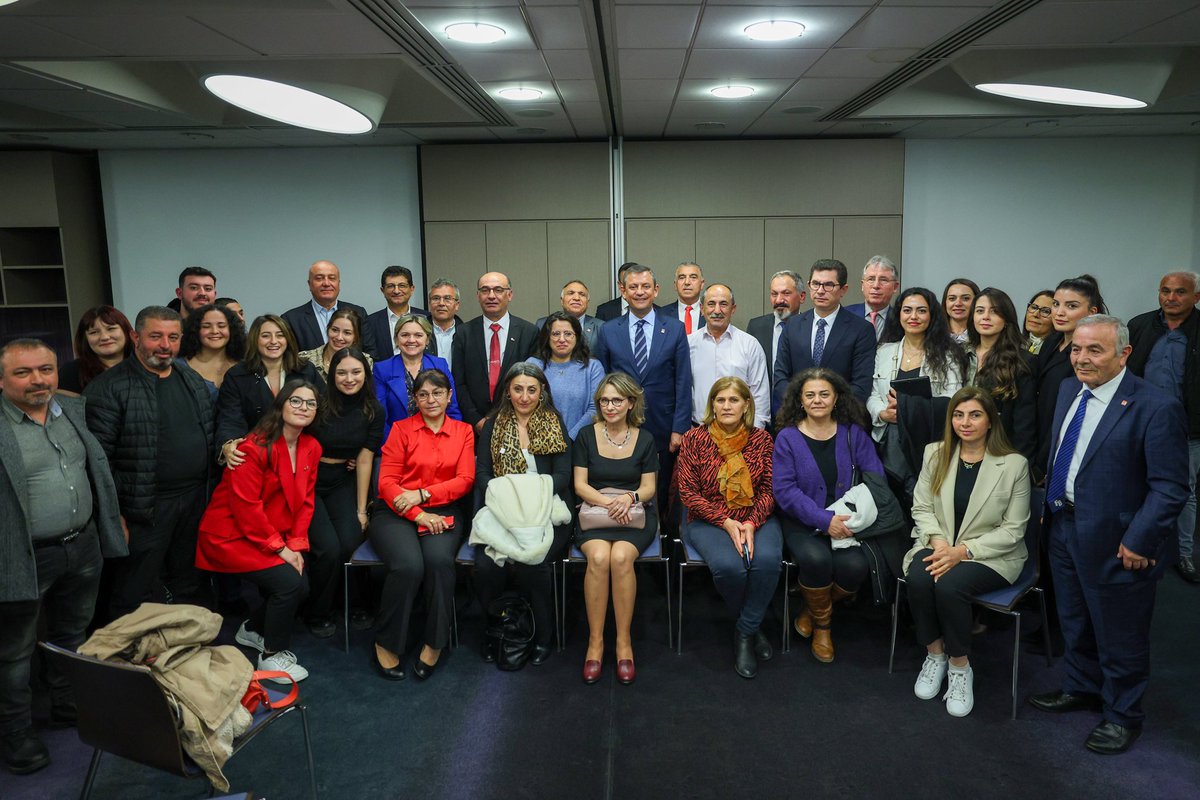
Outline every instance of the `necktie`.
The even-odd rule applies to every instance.
[[[647,323],[645,319],[637,321],[635,329],[634,344],[634,357],[635,367],[639,375],[644,374],[646,368],[648,363],[648,353],[644,329]]]
[[[692,314],[692,305],[685,306],[685,333],[690,335],[693,331]]]
[[[1075,449],[1077,445],[1086,413],[1088,400],[1093,396],[1090,390],[1084,389],[1075,414],[1072,418],[1063,436],[1060,446],[1054,459],[1050,480],[1047,490],[1047,496],[1053,509],[1058,510],[1063,507],[1068,474]]]
[[[488,367],[489,371],[489,397],[494,398],[495,390],[500,378],[501,358],[499,334],[501,327],[498,323],[492,323],[490,327],[492,334],[490,342]]]
[[[824,319],[818,319],[817,324],[817,331],[813,348],[813,362],[815,366],[819,366],[824,352],[826,340],[825,328],[828,322]]]

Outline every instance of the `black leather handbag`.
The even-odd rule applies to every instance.
[[[531,655],[536,628],[532,608],[526,599],[517,594],[506,593],[490,602],[487,611],[489,624],[486,632],[498,669],[505,671],[521,670]]]

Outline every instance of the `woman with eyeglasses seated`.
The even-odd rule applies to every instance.
[[[292,380],[281,387],[269,408],[252,431],[237,447],[242,463],[236,469],[226,469],[200,523],[195,566],[208,571],[236,575],[257,585],[265,600],[240,627],[235,637],[237,642],[258,651],[257,669],[285,672],[298,682],[309,674],[289,649],[293,622],[309,590],[303,554],[309,549],[309,526],[314,510],[314,494],[322,446],[304,430],[313,422],[318,410],[318,389],[304,380]]]
[[[331,363],[335,353],[349,347],[362,348],[361,332],[363,321],[359,313],[355,309],[343,308],[332,313],[326,327],[327,341],[325,345],[310,350],[300,351],[299,358],[313,365],[320,377],[327,382]],[[363,352],[368,370],[372,367],[373,359]]]
[[[594,684],[601,678],[604,647],[604,630],[611,587],[616,633],[617,681],[630,685],[636,677],[630,630],[636,595],[635,560],[651,543],[658,530],[657,515],[652,503],[655,495],[658,457],[652,436],[641,429],[644,418],[644,392],[628,374],[618,372],[605,375],[593,398],[598,411],[594,425],[582,428],[572,447],[573,485],[578,500],[606,509],[612,525],[578,532],[579,548],[587,559],[584,592],[589,631],[589,639],[582,676],[585,683]],[[639,502],[644,505],[644,525],[631,525],[631,508]],[[607,495],[601,489],[617,490]]]
[[[1023,333],[1027,342],[1027,350],[1034,355],[1039,354],[1043,343],[1053,330],[1052,315],[1053,290],[1045,289],[1037,292],[1030,300],[1026,309],[1023,328]]]
[[[533,356],[526,360],[539,367],[544,373],[559,411],[567,425],[569,437],[573,441],[581,429],[595,421],[594,393],[604,375],[604,369],[598,360],[592,358],[578,318],[561,311],[549,314],[539,332]]]
[[[551,655],[554,619],[553,564],[563,557],[571,536],[570,495],[571,469],[570,440],[544,373],[534,363],[514,363],[497,389],[500,402],[486,420],[477,443],[475,506],[479,509],[487,508],[488,488],[493,479],[511,475],[549,476],[552,480],[552,495],[561,501],[564,520],[552,525],[550,504],[545,504],[545,519],[523,520],[527,528],[551,533],[547,550],[536,563],[529,563],[530,554],[514,550],[498,553],[506,562],[500,566],[484,547],[476,547],[475,582],[482,610],[486,613],[490,603],[504,591],[511,577],[531,603],[536,631],[529,663],[540,665]],[[491,520],[519,515],[520,509],[488,509]],[[484,637],[484,661],[495,660],[490,638]],[[477,514],[472,543],[483,527]],[[506,496],[495,502],[518,505]],[[532,507],[536,498],[529,496]]]
[[[772,436],[754,425],[755,409],[751,390],[740,377],[717,378],[709,392],[702,424],[683,435],[676,466],[680,499],[688,513],[683,532],[684,540],[699,552],[709,566],[716,587],[736,619],[734,635],[734,669],[742,678],[754,678],[760,660],[770,660],[774,651],[760,627],[777,585],[782,561],[782,533],[772,513],[774,506],[772,486]]]
[[[790,381],[776,420],[779,430],[774,449],[773,488],[785,542],[796,564],[804,605],[792,624],[799,636],[812,639],[810,650],[817,660],[827,664],[835,659],[831,628],[833,603],[854,596],[869,576],[869,563],[860,546],[834,546],[836,542],[854,542],[854,533],[846,525],[849,517],[827,509],[853,487],[853,469],[883,475],[884,471],[868,431],[869,419],[844,378],[828,368],[806,368]]]
[[[927,700],[938,696],[948,675],[950,683],[943,697],[949,715],[964,717],[973,709],[973,674],[969,662],[973,624],[971,597],[1011,585],[1021,573],[1027,554],[1023,536],[1030,513],[1030,478],[1027,460],[1009,445],[995,404],[986,389],[968,386],[952,397],[943,440],[928,445],[914,496],[913,514],[915,543],[902,563],[918,640],[927,647],[927,655],[914,686],[916,697]]]
[[[431,676],[449,639],[455,580],[455,559],[469,504],[462,501],[473,488],[475,477],[474,432],[470,425],[448,417],[446,411],[452,393],[449,377],[439,369],[419,371],[411,384],[418,412],[394,423],[381,451],[378,495],[368,529],[368,537],[387,570],[378,617],[372,663],[383,677],[394,681],[407,677],[402,662],[408,638],[408,625],[419,593],[423,594],[425,609],[421,646],[411,663],[412,672],[421,680]]]
[[[450,419],[461,420],[451,370],[445,359],[425,352],[432,335],[431,322],[426,316],[411,313],[399,316],[394,329],[394,342],[401,352],[389,359],[382,359],[373,366],[376,397],[385,410],[385,441],[395,423],[418,413],[418,405],[413,388],[416,376],[423,371],[433,369],[441,371],[449,381],[450,398],[445,413]]]

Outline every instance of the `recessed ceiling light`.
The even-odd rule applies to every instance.
[[[535,89],[527,88],[508,88],[497,91],[500,96],[510,100],[519,101],[531,101],[539,99],[543,96],[543,92]]]
[[[351,134],[367,133],[373,129],[374,123],[363,113],[337,100],[305,89],[271,80],[246,76],[225,74],[209,76],[203,80],[206,89],[222,99],[238,107],[269,119],[309,129],[332,133]]]
[[[474,44],[489,44],[498,41],[506,36],[506,31],[498,26],[482,23],[464,23],[451,24],[445,27],[444,31],[448,38],[457,41]]]
[[[1030,101],[1065,105],[1101,108],[1131,109],[1147,107],[1147,103],[1138,99],[1112,94],[1061,87],[1033,84],[1011,83],[980,83],[975,86],[978,90],[1001,96]]]
[[[768,20],[754,23],[744,28],[745,34],[752,39],[762,41],[780,41],[800,37],[805,31],[805,25],[796,21],[786,20]]]
[[[751,87],[747,86],[740,86],[728,85],[711,89],[710,93],[718,98],[729,99],[736,99],[748,97],[754,94],[755,90]]]

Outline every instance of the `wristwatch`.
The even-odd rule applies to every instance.
[[[967,545],[963,545],[966,552],[965,560],[973,560],[974,557],[973,554]]]

